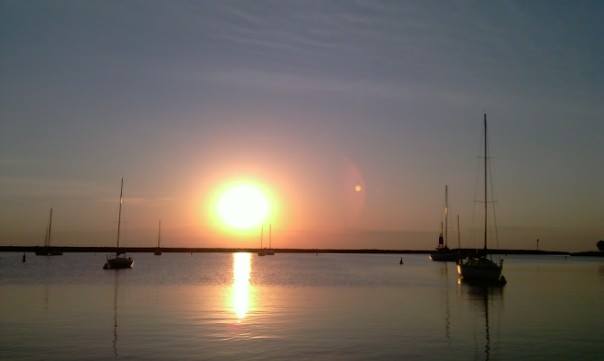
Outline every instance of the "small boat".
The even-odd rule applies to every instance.
[[[109,257],[108,255],[106,261],[103,267],[104,270],[111,269],[122,269],[131,268],[133,264],[133,260],[131,257],[121,256],[126,252],[120,250],[120,236],[121,222],[121,218],[123,199],[123,184],[124,182],[122,177],[121,184],[120,196],[118,216],[117,239],[117,245],[115,257]]]
[[[116,256],[112,258],[108,257],[107,257],[105,265],[104,264],[103,269],[107,270],[108,269],[121,269],[132,268],[133,263],[133,259],[130,257],[122,256],[120,255],[124,253],[117,253],[116,251]]]
[[[436,251],[431,253],[430,257],[432,261],[449,262],[453,262],[458,260],[458,253],[450,250],[447,245],[448,237],[448,185],[445,185],[445,200],[444,215],[445,221],[444,234],[443,238],[443,225],[441,222],[441,232],[439,236],[438,243]]]
[[[50,246],[52,234],[52,226],[53,210],[54,209],[50,208],[49,222],[48,226],[46,230],[44,245],[41,249],[35,251],[35,256],[56,256],[63,255],[61,251],[54,249]]]
[[[486,283],[496,285],[503,285],[507,282],[502,275],[503,261],[496,263],[492,260],[488,258],[487,245],[487,239],[488,233],[487,229],[488,197],[488,170],[487,123],[487,117],[484,113],[484,230],[483,251],[459,261],[457,265],[457,270],[460,277],[466,282]]]
[[[158,232],[158,236],[157,247],[155,251],[154,250],[154,255],[158,256],[163,254],[162,253],[160,246],[161,232],[161,219],[159,222]]]
[[[275,255],[275,253],[271,246],[272,238],[272,225],[269,225],[269,247],[267,248],[263,248],[263,225],[261,226],[260,243],[260,248],[258,252],[258,256],[270,256]]]

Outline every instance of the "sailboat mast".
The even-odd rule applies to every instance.
[[[160,246],[161,232],[161,220],[159,220],[158,225],[158,238],[157,247],[159,250]]]
[[[50,210],[49,223],[46,229],[46,232],[44,242],[44,247],[49,247],[50,245],[51,234],[52,228],[52,214],[53,210],[51,207]]]
[[[460,238],[461,240],[460,233],[460,217],[458,213],[457,216],[457,231],[458,245],[458,249],[461,249],[461,245]]]
[[[448,239],[448,185],[445,185],[445,210],[444,208],[445,216],[445,224],[444,243],[445,247],[447,247]]]
[[[484,112],[484,182],[484,240],[484,250],[486,253],[487,247],[487,223],[488,217],[487,188],[488,183],[487,178],[488,174],[487,169],[487,159],[488,155],[487,140],[487,116]]]
[[[48,235],[47,242],[46,246],[50,246],[52,233],[52,222],[53,212],[53,208],[50,208],[49,224],[48,229]]]
[[[262,251],[263,245],[263,224],[261,225],[260,240],[260,248]]]
[[[118,254],[119,255],[120,237],[121,222],[121,218],[123,199],[123,187],[124,181],[122,176],[121,181],[120,198],[118,216],[117,238],[117,247],[116,254]]]
[[[269,224],[269,249],[272,249],[272,224]]]

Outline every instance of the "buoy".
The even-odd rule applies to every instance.
[[[401,265],[403,265],[404,264],[402,256],[399,263]]]
[[[24,252],[22,258],[22,263],[25,263],[26,261],[26,255]]]

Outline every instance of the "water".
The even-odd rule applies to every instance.
[[[29,255],[25,264],[21,264],[21,254],[0,254],[0,360],[406,360],[503,360],[602,359],[604,352],[604,321],[601,308],[604,300],[604,260],[567,257],[506,257],[503,270],[509,284],[502,289],[484,289],[458,283],[454,265],[430,262],[425,255],[405,255],[402,267],[397,255],[279,254],[273,257],[258,257],[253,254],[165,254],[161,256],[134,254],[135,264],[132,270],[103,271],[103,254],[66,254],[60,257],[37,257]]]

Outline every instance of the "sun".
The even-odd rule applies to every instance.
[[[219,197],[217,207],[218,216],[225,225],[238,230],[244,230],[256,227],[262,223],[266,219],[269,212],[269,203],[268,199],[261,189],[254,184],[238,184],[228,187]]]

